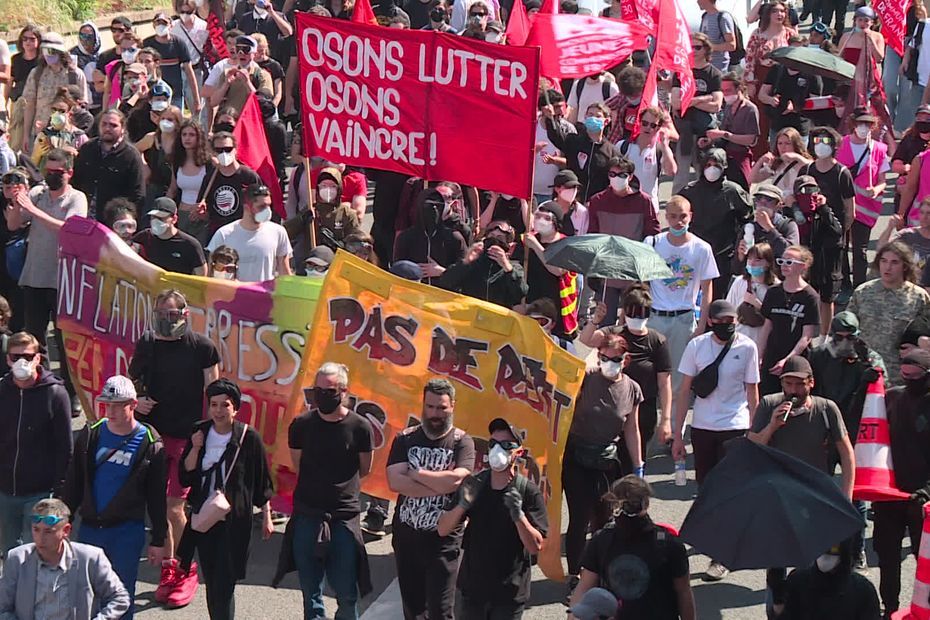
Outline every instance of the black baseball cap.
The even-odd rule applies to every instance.
[[[520,437],[513,428],[505,419],[499,417],[494,419],[489,423],[488,430],[489,435],[497,431],[505,431],[511,434],[513,440],[522,446],[522,441]]]
[[[736,307],[731,303],[724,299],[719,299],[711,302],[708,312],[709,317],[715,320],[728,317],[736,318],[738,315]]]
[[[812,369],[807,359],[799,355],[795,355],[789,357],[785,362],[780,377],[788,377],[809,378],[813,376]]]
[[[149,216],[158,216],[163,217],[177,214],[177,206],[174,200],[166,196],[162,196],[154,200],[153,208],[148,213]]]
[[[576,174],[570,170],[563,170],[556,174],[552,184],[550,187],[580,187],[581,184]]]

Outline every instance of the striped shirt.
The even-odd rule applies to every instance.
[[[73,552],[69,543],[65,540],[64,549],[58,564],[50,565],[39,559],[36,582],[34,617],[44,620],[71,620],[73,613],[68,585],[68,572],[73,556]]]

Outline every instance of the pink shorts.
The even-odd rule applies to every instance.
[[[167,497],[171,498],[186,499],[189,493],[190,487],[185,487],[181,485],[179,478],[179,468],[183,451],[188,440],[166,436],[161,436],[164,448],[167,472]]]

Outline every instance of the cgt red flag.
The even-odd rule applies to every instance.
[[[358,0],[355,4],[351,19],[354,22],[368,24],[376,26],[379,25],[375,16],[369,0]]]
[[[256,96],[252,92],[243,107],[242,113],[234,129],[234,133],[237,143],[237,160],[255,170],[264,183],[271,191],[273,209],[280,217],[285,217],[284,200],[277,173],[269,148],[261,112]]]
[[[211,0],[210,7],[207,19],[207,29],[208,37],[204,45],[203,54],[207,59],[211,65],[215,65],[219,60],[229,57],[229,51],[227,48],[224,37],[225,28],[224,5],[223,0]]]
[[[589,76],[614,66],[629,57],[633,51],[646,48],[648,31],[640,24],[596,17],[570,14],[550,14],[539,12],[534,17],[526,45],[540,47],[540,75],[562,78],[576,78]]]
[[[906,10],[910,4],[910,0],[878,0],[872,4],[881,22],[881,32],[887,44],[901,57],[904,53],[904,43],[906,28]]]
[[[676,73],[680,81],[681,101],[680,111],[683,115],[695,93],[695,85],[691,63],[692,54],[691,41],[691,31],[678,0],[658,0],[655,21],[658,25],[655,52],[645,86],[640,109],[651,104],[656,93],[657,83],[657,70],[666,70]]]
[[[521,46],[525,45],[530,29],[530,22],[524,5],[522,0],[515,0],[513,6],[507,25],[505,34],[507,44]]]

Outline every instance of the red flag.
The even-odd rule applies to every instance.
[[[530,22],[524,5],[522,0],[515,0],[512,11],[509,18],[505,32],[507,45],[524,46],[530,31]]]
[[[560,14],[558,0],[543,0],[540,8],[537,14]]]
[[[911,0],[878,0],[872,4],[881,23],[881,32],[887,44],[900,56],[904,56],[904,43],[906,27],[906,12]]]
[[[540,74],[548,77],[567,78],[587,77],[612,67],[629,57],[634,50],[646,48],[648,31],[640,24],[596,17],[568,14],[546,14],[541,11],[534,17],[526,45],[540,47]]]
[[[692,54],[691,41],[691,31],[678,0],[659,0],[655,20],[658,25],[656,36],[655,52],[645,86],[640,109],[649,105],[656,93],[657,79],[657,70],[661,69],[677,73],[680,82],[681,100],[680,113],[685,113],[695,92],[695,85],[691,63]]]
[[[378,23],[369,0],[357,0],[351,17],[351,21],[359,23],[363,23],[378,26]]]
[[[237,160],[255,170],[264,183],[271,191],[273,210],[282,217],[285,217],[284,201],[278,177],[270,151],[265,131],[263,119],[256,96],[252,92],[244,105],[239,119],[234,129],[234,134],[237,141]]]

